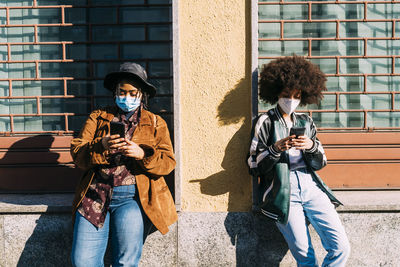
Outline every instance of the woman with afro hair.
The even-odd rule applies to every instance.
[[[316,171],[324,167],[327,162],[323,148],[316,136],[316,127],[311,117],[307,115],[294,112],[298,105],[317,104],[323,98],[322,91],[326,90],[326,76],[319,68],[302,57],[294,55],[277,59],[263,66],[260,74],[259,89],[260,98],[266,102],[278,105],[259,117],[252,131],[252,140],[248,162],[252,175],[259,177],[260,195],[261,203],[259,207],[261,213],[276,221],[276,225],[283,235],[298,266],[319,266],[312,244],[308,228],[308,221],[312,225],[320,237],[327,254],[321,266],[345,266],[347,260],[350,253],[350,246],[345,230],[335,209],[340,203],[318,175]]]

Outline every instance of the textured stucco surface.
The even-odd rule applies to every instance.
[[[65,214],[15,214],[0,215],[0,267],[52,267],[56,266],[61,267],[71,267],[70,255],[72,242],[72,236],[71,217],[69,213]],[[170,232],[164,236],[157,232],[152,233],[147,239],[144,247],[140,266],[155,267],[159,267],[178,266],[177,259],[177,223],[170,227]],[[105,259],[105,266],[110,267],[110,250],[108,250]]]
[[[254,216],[250,213],[238,212],[229,213],[219,212],[217,213],[184,213],[180,215],[178,244],[179,250],[179,266],[247,266],[266,267],[275,266],[286,267],[297,266],[284,240],[275,224],[261,216]],[[385,213],[339,213],[351,244],[351,254],[346,266],[351,267],[390,266],[400,266],[400,240],[399,236],[400,228],[400,212],[389,212]],[[315,230],[310,226],[312,241],[320,265],[326,253]]]
[[[181,212],[177,223],[170,227],[170,232],[164,236],[157,232],[151,234],[145,242],[140,267],[179,266],[243,266],[268,267],[273,266],[288,267],[295,266],[294,260],[290,253],[284,240],[273,222],[266,220],[264,216],[255,215],[245,212]],[[64,267],[70,266],[69,255],[71,248],[72,236],[70,214],[15,214],[0,215],[0,232],[0,242],[5,245],[0,246],[0,267],[31,267],[35,266],[46,267],[51,267],[55,266]],[[400,237],[400,212],[370,212],[368,213],[340,213],[351,244],[351,255],[346,266],[350,267],[391,266],[400,266]],[[320,264],[326,254],[315,231],[310,227],[312,240]]]
[[[5,241],[4,236],[4,219],[1,215],[0,218],[0,266],[5,266],[5,252],[4,245]]]
[[[250,1],[236,0],[192,0],[194,1],[179,1],[180,70],[181,120],[182,137],[181,142],[182,152],[182,211],[246,211],[250,209],[251,203],[251,185],[245,162],[246,152],[248,147],[251,124],[250,43]]]
[[[69,257],[72,233],[71,232],[70,214],[47,215],[33,214],[26,215],[24,214],[16,214],[12,215],[4,215],[0,218],[4,220],[3,231],[4,238],[0,239],[4,244],[4,265],[0,266],[10,267],[17,266],[21,267],[30,266],[39,266],[43,267],[58,266],[71,266]]]

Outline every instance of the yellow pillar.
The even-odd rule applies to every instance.
[[[251,207],[251,179],[247,172],[246,157],[250,140],[251,116],[251,72],[250,63],[251,55],[250,0],[184,0],[179,2],[179,54],[180,66],[181,152],[182,157],[181,182],[181,207],[183,211],[248,211]]]

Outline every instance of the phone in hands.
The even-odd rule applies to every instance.
[[[296,137],[297,139],[297,137],[305,134],[305,127],[292,127],[290,130],[289,136],[295,135]]]
[[[119,134],[120,138],[125,138],[125,127],[123,123],[121,122],[110,122],[110,135],[112,135]]]

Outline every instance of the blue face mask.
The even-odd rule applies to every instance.
[[[130,96],[116,96],[115,101],[115,102],[119,108],[126,112],[128,112],[132,111],[136,109],[140,106],[141,102],[141,98],[139,97],[135,98]]]

